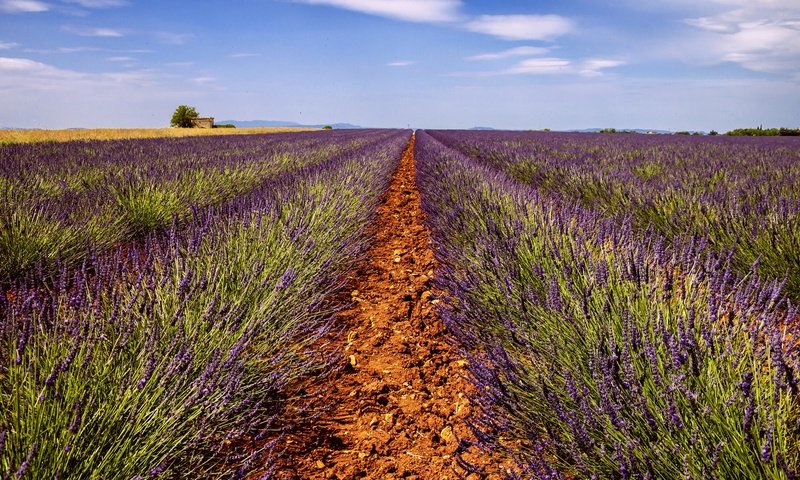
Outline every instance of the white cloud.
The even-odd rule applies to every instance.
[[[156,82],[154,71],[145,69],[146,70],[119,72],[108,72],[100,75],[99,79],[119,84],[126,84],[146,86],[154,85]]]
[[[460,9],[462,5],[462,0],[297,0],[303,3],[318,5],[326,5],[383,17],[415,22],[455,22],[461,18]]]
[[[0,11],[8,13],[31,13],[48,11],[51,8],[49,4],[36,0],[0,0]]]
[[[573,31],[575,27],[574,21],[559,15],[483,15],[470,18],[462,12],[464,2],[460,0],[294,0],[295,2],[313,5],[324,5],[405,21],[431,23],[448,23],[474,32],[481,33],[507,40],[549,40]]]
[[[56,51],[40,50],[36,53],[75,53],[88,52],[103,51],[105,50],[98,47],[89,47],[84,46],[80,47],[60,47],[55,50]]]
[[[126,56],[114,56],[106,58],[107,61],[114,62],[130,62],[136,60],[132,57]]]
[[[183,62],[175,62],[167,63],[166,66],[173,67],[189,67],[194,65],[194,62],[190,61],[185,61]]]
[[[0,50],[5,50],[17,47],[20,44],[13,42],[6,42],[0,41]]]
[[[697,35],[690,40],[697,48],[677,52],[689,59],[710,63],[732,62],[750,70],[762,72],[800,74],[800,3],[795,0],[753,0],[746,2],[739,0],[716,0],[721,4],[739,7],[713,15],[684,19],[685,23],[697,29]]]
[[[593,59],[588,59],[583,61],[579,64],[578,73],[583,76],[592,77],[602,76],[603,74],[600,70],[621,66],[626,64],[626,62],[618,59],[611,59],[595,58]]]
[[[798,7],[796,0],[714,0],[714,3],[718,3],[718,4],[745,7],[750,7],[760,9],[776,9],[780,10],[797,9]]]
[[[727,22],[721,22],[720,19],[716,19],[709,17],[700,17],[698,18],[686,19],[685,23],[702,29],[718,33],[736,33],[738,30],[738,26]]]
[[[128,4],[127,0],[69,0],[70,3],[74,3],[86,8],[104,8],[119,7],[124,6]]]
[[[414,61],[404,60],[400,60],[398,61],[394,61],[386,64],[387,66],[396,67],[404,67],[409,66],[415,64],[415,62]]]
[[[500,52],[486,53],[464,58],[469,61],[475,61],[498,60],[512,57],[541,55],[547,53],[550,49],[542,47],[522,46],[509,49]]]
[[[190,80],[194,83],[201,86],[210,84],[216,81],[216,77],[206,76],[200,76],[202,77],[197,77]]]
[[[22,51],[27,53],[48,54],[67,54],[89,52],[112,51],[112,50],[102,48],[98,47],[81,46],[79,47],[60,47],[53,49],[39,49],[27,48]]]
[[[490,77],[510,75],[565,75],[589,77],[597,77],[605,75],[603,70],[625,65],[626,61],[615,59],[594,58],[579,60],[572,60],[555,57],[541,57],[521,60],[510,67],[498,70],[471,72],[459,72],[449,75],[459,77]]]
[[[547,58],[535,58],[522,60],[514,66],[501,72],[505,74],[544,74],[567,73],[572,69],[572,62],[566,59],[551,57]]]
[[[185,44],[194,35],[162,31],[140,31],[124,29],[119,29],[103,27],[95,27],[66,25],[62,27],[62,30],[76,35],[88,37],[106,37],[110,38],[128,36],[146,36],[160,43],[174,45]]]
[[[261,54],[255,53],[249,53],[241,52],[239,53],[234,53],[229,56],[232,58],[246,58],[259,56]]]
[[[151,85],[155,80],[156,72],[149,70],[118,72],[86,73],[63,69],[26,58],[0,57],[0,86],[6,89],[51,91],[56,90],[69,91],[74,88],[89,87],[97,88],[110,83],[128,83],[140,86]]]
[[[465,27],[471,31],[486,34],[507,40],[548,40],[569,33],[574,30],[575,26],[572,20],[558,15],[482,15],[466,23]]]
[[[100,52],[124,54],[141,54],[154,53],[154,51],[149,49],[116,49],[85,46],[80,46],[78,47],[59,47],[55,49],[33,49],[27,48],[23,50],[24,52],[50,55],[55,54],[69,54],[89,52]]]
[[[120,37],[124,36],[123,32],[117,29],[101,27],[86,27],[64,26],[62,30],[76,35],[90,37]]]
[[[65,69],[26,58],[0,57],[0,116],[0,125],[14,127],[61,128],[74,127],[153,126],[166,125],[175,105],[186,99],[196,99],[201,89],[194,88],[182,77],[147,69],[138,70],[95,72],[84,72]]]
[[[186,34],[170,32],[160,31],[145,32],[152,37],[157,41],[164,44],[177,45],[181,45],[187,43],[192,36],[194,35],[190,34]]]
[[[45,64],[28,59],[22,58],[4,57],[0,57],[0,71],[11,72],[40,71],[50,68]]]

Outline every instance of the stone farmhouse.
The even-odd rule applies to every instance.
[[[192,119],[192,126],[199,128],[214,128],[214,117],[197,117]]]

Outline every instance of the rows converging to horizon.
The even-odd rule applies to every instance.
[[[330,436],[324,458],[292,460],[305,451],[296,429],[315,427],[335,405],[358,401],[359,390],[343,398],[309,393],[362,366],[352,342],[382,342],[353,336],[340,313],[359,302],[360,293],[346,291],[377,240],[389,242],[398,231],[375,236],[376,215],[400,215],[380,208],[404,151],[416,164],[416,181],[437,269],[410,275],[408,299],[434,311],[418,328],[395,332],[398,346],[430,341],[416,336],[439,321],[456,358],[435,359],[444,352],[427,347],[427,366],[457,363],[468,373],[470,417],[453,416],[431,428],[438,466],[452,465],[499,478],[795,478],[800,468],[798,445],[800,250],[800,145],[795,136],[769,137],[437,130],[336,130],[169,138],[0,144],[0,399],[0,474],[20,478],[223,478],[274,475],[278,467],[307,465],[292,478],[337,478],[341,475],[403,474],[385,458],[411,434],[414,419],[389,435],[383,426],[393,392],[386,381],[367,411],[345,408],[369,449],[335,454],[349,445]],[[389,303],[372,306],[386,311],[387,332],[411,315]],[[378,244],[392,256],[380,260],[399,267],[416,256]],[[373,271],[390,290],[402,272]],[[450,473],[428,470],[423,478],[443,478]],[[345,467],[347,455],[359,460],[359,469]],[[471,430],[474,438],[453,439],[453,433]],[[431,398],[443,384],[424,386]],[[385,365],[411,359],[375,359]],[[392,190],[410,194],[407,183]]]

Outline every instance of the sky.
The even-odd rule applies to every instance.
[[[175,108],[183,103],[219,120],[284,120],[310,124],[347,122],[367,127],[544,129],[622,128],[721,131],[742,127],[800,127],[800,0],[277,0],[180,1],[94,0],[0,0],[0,128],[166,127]]]

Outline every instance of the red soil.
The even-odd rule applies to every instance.
[[[318,389],[321,404],[334,404],[333,410],[312,421],[307,433],[295,433],[289,441],[291,450],[278,457],[277,479],[383,479],[406,478],[410,479],[501,478],[501,466],[467,444],[473,437],[466,422],[473,410],[467,398],[474,388],[465,378],[467,364],[447,341],[447,332],[436,311],[436,296],[429,283],[435,272],[435,263],[416,185],[412,137],[378,213],[373,246],[350,278],[354,307],[339,314],[338,320],[345,333],[334,347],[340,351],[345,368],[327,378]],[[471,463],[486,466],[483,473],[468,473],[460,467],[456,458],[460,455]]]

